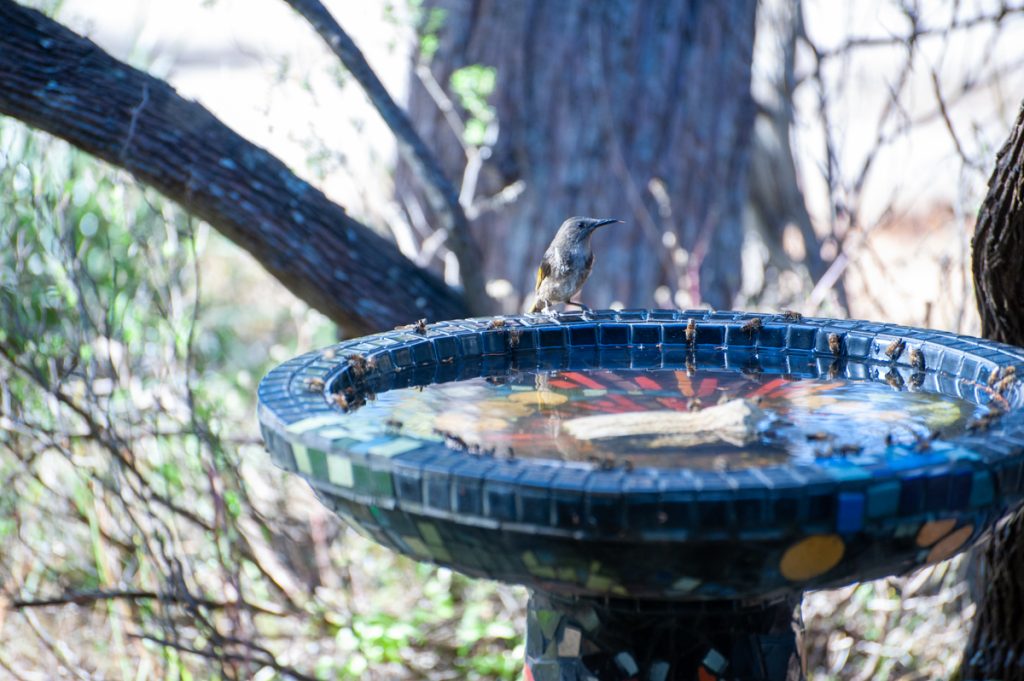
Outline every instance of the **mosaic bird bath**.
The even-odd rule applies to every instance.
[[[465,573],[529,586],[525,679],[539,681],[589,679],[774,679],[794,675],[795,642],[791,613],[803,591],[900,573],[947,558],[967,547],[1020,500],[1024,483],[1024,419],[1015,372],[1024,358],[1020,349],[955,334],[875,323],[729,312],[642,310],[511,317],[443,322],[360,338],[295,358],[271,371],[259,387],[259,417],[266,445],[277,464],[304,477],[325,503],[361,532],[393,550]]]

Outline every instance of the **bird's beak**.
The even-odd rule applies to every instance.
[[[622,220],[614,219],[602,219],[597,222],[593,225],[593,229],[606,225],[616,223],[622,223]]]

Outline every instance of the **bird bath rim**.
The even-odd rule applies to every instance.
[[[507,365],[509,357],[549,359],[559,353],[591,353],[617,365],[644,368],[712,356],[723,363],[792,373],[791,358],[812,359],[818,374],[885,370],[920,389],[956,394],[981,405],[994,397],[988,378],[1024,363],[1021,349],[956,334],[869,322],[699,310],[631,310],[459,320],[375,334],[297,357],[271,371],[259,386],[260,422],[268,448],[279,465],[302,474],[327,504],[377,541],[416,558],[449,565],[468,573],[519,582],[554,592],[613,597],[690,600],[766,597],[893,573],[952,554],[972,542],[1021,496],[1024,428],[1020,391],[1014,383],[998,394],[1008,410],[987,432],[964,433],[926,452],[906,451],[898,464],[865,469],[837,461],[731,471],[651,470],[588,470],[533,461],[474,458],[443,443],[416,443],[400,437],[361,441],[345,429],[346,417],[329,398],[369,374],[395,387],[450,379]],[[658,570],[631,579],[621,553],[641,555],[645,545],[652,554],[683,546],[736,565],[752,552],[771,556],[756,569],[739,567],[732,578],[663,579],[649,589],[639,585]],[[902,542],[901,559],[892,565],[876,555],[885,542]],[[594,568],[562,566],[571,550],[591,556]],[[495,558],[494,550],[517,554],[514,561]],[[374,360],[369,370],[352,356]],[[472,546],[491,557],[466,554]],[[891,345],[900,339],[905,344],[894,354]]]

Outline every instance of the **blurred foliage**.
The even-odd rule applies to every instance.
[[[495,89],[497,73],[495,68],[478,64],[474,64],[457,69],[451,74],[450,81],[451,90],[457,97],[468,115],[463,136],[466,144],[472,146],[479,146],[485,144],[488,127],[496,121],[495,108],[487,101]]]
[[[120,678],[511,679],[519,672],[521,594],[397,557],[346,529],[296,480],[272,468],[255,433],[255,382],[269,367],[302,349],[330,343],[336,330],[269,279],[246,255],[157,195],[65,145],[5,119],[0,128],[0,221],[0,333],[0,548],[0,674],[29,679],[66,675]]]
[[[422,62],[427,63],[431,61],[438,50],[440,42],[438,34],[444,24],[446,17],[446,13],[444,9],[436,7],[424,8],[423,0],[409,0],[406,10],[411,19],[411,23],[418,27],[419,41],[419,57]]]

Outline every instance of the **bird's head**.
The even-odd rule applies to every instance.
[[[610,224],[623,222],[617,219],[599,219],[577,216],[568,219],[563,222],[559,229],[559,235],[563,235],[567,238],[582,239],[588,237],[599,227]]]

